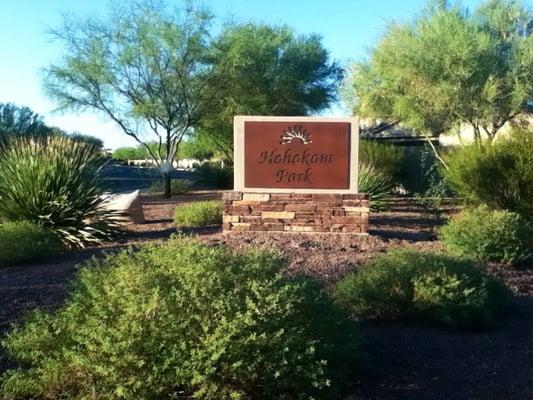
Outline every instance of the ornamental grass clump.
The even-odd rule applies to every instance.
[[[116,230],[116,226],[113,222],[113,213],[103,208],[103,190],[101,185],[102,169],[105,164],[105,159],[100,151],[92,146],[63,137],[53,136],[39,139],[23,138],[16,138],[0,151],[0,169],[2,177],[0,181],[0,222],[28,221],[56,234],[65,245],[81,247],[88,243],[97,243],[111,236]]]
[[[361,193],[365,193],[369,195],[370,205],[370,209],[375,212],[386,210],[389,206],[392,196],[393,182],[391,178],[381,172],[372,165],[366,163],[362,163],[359,165],[358,178],[358,191]]]
[[[27,221],[14,221],[0,224],[0,266],[8,266],[19,265],[48,259],[59,254],[62,250],[62,246],[58,237],[53,233],[44,229],[40,226]]]
[[[189,238],[177,236],[162,244],[145,245],[138,251],[125,251],[89,262],[82,268],[65,305],[53,314],[35,312],[26,324],[12,331],[4,341],[8,354],[25,368],[9,370],[4,373],[0,390],[4,398],[135,399],[224,399],[323,398],[330,392],[331,380],[340,365],[338,357],[354,355],[352,332],[338,310],[316,284],[304,279],[289,280],[281,272],[286,262],[277,253],[261,250],[251,250],[241,253],[222,247],[207,246]]]
[[[375,257],[368,262],[359,270],[350,274],[338,283],[334,295],[337,301],[357,318],[385,320],[404,320],[427,323],[453,329],[478,331],[493,327],[506,312],[508,305],[509,293],[505,286],[482,271],[472,261],[443,254],[429,253],[403,249],[390,251],[386,254]]]

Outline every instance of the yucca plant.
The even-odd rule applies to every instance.
[[[116,230],[116,225],[113,221],[113,213],[102,208],[103,190],[100,184],[105,160],[100,151],[91,146],[63,137],[52,136],[42,139],[16,138],[0,151],[0,222],[19,221],[29,221],[55,233],[63,243],[69,246],[81,247],[89,243],[97,243],[113,234]]]
[[[368,194],[370,201],[370,207],[372,211],[382,211],[388,208],[388,205],[391,199],[391,192],[393,188],[393,183],[390,178],[377,170],[372,165],[365,163],[361,163],[359,166],[358,181],[358,188],[359,192]]]

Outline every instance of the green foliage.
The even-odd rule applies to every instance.
[[[455,190],[470,203],[479,204],[486,204],[492,208],[509,210],[520,213],[527,217],[533,217],[533,137],[532,132],[522,131],[517,131],[509,138],[503,138],[491,144],[471,145],[461,147],[449,155],[447,159],[449,169],[446,173],[446,177]]]
[[[358,191],[361,193],[365,193],[369,195],[370,207],[372,211],[382,211],[387,209],[392,197],[391,192],[394,186],[390,177],[382,173],[371,165],[365,164],[360,164],[358,174]]]
[[[531,222],[517,214],[512,212],[491,210],[484,206],[473,209],[468,209],[453,217],[448,224],[441,228],[440,237],[443,242],[451,252],[485,261],[495,261],[512,264],[523,261],[533,256],[533,226]]]
[[[209,81],[209,101],[206,110],[200,121],[200,134],[205,136],[224,153],[227,159],[233,159],[233,116],[238,115],[306,115],[319,112],[329,106],[336,98],[337,84],[341,76],[341,70],[337,63],[330,61],[328,52],[318,35],[296,35],[293,30],[285,26],[272,26],[261,24],[247,23],[226,26],[211,45],[209,59],[212,66]]]
[[[358,116],[401,122],[403,126],[431,135],[436,135],[467,124],[472,125],[478,142],[483,134],[492,140],[505,122],[513,119],[523,110],[527,100],[531,99],[533,92],[533,59],[532,12],[515,1],[487,0],[473,14],[459,5],[431,7],[411,22],[390,24],[382,38],[372,50],[370,58],[355,64],[344,86],[344,98]]]
[[[359,162],[362,164],[371,165],[378,171],[392,180],[396,181],[403,175],[404,159],[404,151],[402,147],[366,140],[361,140],[359,143]]]
[[[31,222],[23,221],[9,222],[0,224],[0,266],[18,265],[41,260],[45,260],[58,254],[62,248],[59,240],[56,235]]]
[[[195,135],[187,141],[182,142],[179,149],[178,154],[178,159],[189,159],[202,161],[204,160],[211,159],[215,154],[215,149],[211,142],[204,136],[200,135]]]
[[[347,333],[345,320],[316,285],[304,279],[289,280],[280,273],[286,263],[277,254],[258,250],[236,253],[223,247],[206,246],[186,237],[175,237],[160,245],[145,245],[138,252],[126,251],[89,262],[82,268],[65,305],[52,315],[36,311],[26,324],[10,333],[4,342],[9,355],[28,368],[8,370],[3,376],[1,390],[4,398],[143,399],[197,398],[201,399],[292,398],[324,398],[337,363],[334,354],[354,354],[353,341]]]
[[[207,188],[218,189],[231,189],[233,186],[233,168],[225,166],[217,162],[207,162],[196,167],[195,174],[195,182]]]
[[[5,144],[6,141],[13,137],[19,136],[34,137],[34,138],[46,136],[51,133],[51,129],[44,124],[42,117],[35,113],[29,107],[19,107],[10,103],[0,103],[0,145]]]
[[[191,181],[184,179],[171,179],[171,193],[174,195],[179,195],[184,194],[188,192],[192,189],[193,184]],[[164,193],[164,182],[161,180],[157,180],[152,183],[148,189],[148,193]]]
[[[479,330],[491,327],[505,311],[509,294],[503,285],[478,269],[471,261],[446,255],[420,252],[413,250],[402,249],[391,251],[372,259],[359,270],[350,274],[338,283],[334,294],[337,301],[349,310],[353,315],[361,318],[394,320],[401,319],[424,322],[456,329]]]
[[[102,150],[104,146],[104,142],[100,139],[94,136],[90,135],[83,134],[78,132],[75,132],[69,135],[69,136],[73,141],[78,142],[86,143],[87,144],[94,147],[99,150]]]
[[[100,181],[105,160],[100,151],[91,146],[62,137],[53,136],[40,140],[18,138],[10,142],[8,147],[0,155],[0,169],[2,176],[0,183],[0,221],[29,221],[57,234],[65,244],[73,246],[82,246],[87,243],[97,243],[113,234],[115,227],[111,219],[112,215],[102,208],[103,201]]]
[[[124,161],[139,159],[145,159],[144,154],[143,152],[143,157],[138,157],[139,155],[138,148],[134,147],[119,147],[113,151],[112,157],[117,160],[126,162]]]
[[[432,225],[432,233],[435,234],[438,226],[442,225],[446,218],[446,207],[457,203],[455,199],[450,201],[450,197],[454,194],[450,188],[448,183],[443,176],[442,165],[435,160],[434,159],[434,164],[425,170],[424,175],[424,181],[427,182],[426,187],[423,191],[415,194],[415,198],[417,202],[424,210],[427,217],[435,222],[435,225]]]
[[[177,207],[174,214],[174,223],[179,227],[202,227],[212,225],[220,225],[222,222],[222,205],[220,201],[202,201],[200,202],[195,202],[182,206]]]

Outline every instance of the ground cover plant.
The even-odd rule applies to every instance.
[[[126,251],[88,262],[81,270],[65,305],[53,314],[35,312],[27,322],[9,334],[4,343],[11,357],[26,368],[7,371],[3,376],[1,387],[3,398],[117,398],[140,399],[186,398],[218,399],[223,398],[325,398],[338,367],[336,356],[353,356],[355,342],[342,315],[317,285],[303,278],[290,280],[280,273],[286,262],[278,253],[254,249],[238,253],[221,246],[207,246],[189,238],[175,237],[160,245],[146,245],[138,251]]]
[[[61,251],[62,246],[57,236],[53,233],[44,229],[40,226],[27,221],[18,221],[16,222],[8,222],[0,224],[0,266],[6,266],[22,264],[47,259],[56,255]]]
[[[174,213],[174,223],[179,227],[202,227],[220,224],[222,223],[222,205],[220,201],[202,201],[198,202],[194,202],[183,206],[177,207]]]
[[[36,140],[29,138],[16,138],[0,152],[0,169],[2,176],[0,183],[0,222],[19,221],[30,221],[56,234],[67,246],[83,246],[88,243],[97,243],[111,236],[116,230],[112,213],[103,209],[103,190],[101,185],[102,169],[105,164],[105,159],[100,151],[92,146],[63,137],[52,136]]]
[[[508,293],[504,286],[478,269],[472,261],[443,254],[421,252],[410,250],[393,250],[386,254],[377,256],[370,260],[359,271],[349,274],[337,284],[334,295],[339,304],[343,305],[355,316],[359,318],[392,320],[401,319],[424,322],[454,329],[481,330],[493,326],[505,311],[508,298]]]
[[[440,239],[451,252],[484,261],[495,261],[508,264],[512,264],[522,262],[533,256],[533,228],[530,221],[516,213],[498,210],[491,210],[486,206],[481,206],[476,208],[463,210],[460,214],[453,216],[447,225],[443,226],[440,231]]]
[[[184,179],[171,179],[171,195],[177,195],[184,194],[188,192],[192,189],[193,184],[191,181]],[[161,180],[157,180],[152,183],[148,190],[149,193],[164,193],[164,182]]]

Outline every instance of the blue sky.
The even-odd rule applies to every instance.
[[[61,48],[50,40],[47,30],[58,26],[65,12],[83,16],[99,15],[106,12],[108,0],[0,0],[0,47],[2,54],[0,65],[0,102],[13,102],[19,105],[27,105],[43,116],[48,124],[57,126],[68,131],[78,131],[102,138],[108,148],[133,144],[115,125],[101,116],[88,113],[81,115],[51,113],[56,106],[42,94],[41,81],[41,68],[57,61],[61,56]],[[319,33],[323,38],[324,47],[328,48],[333,58],[343,63],[363,57],[368,49],[376,42],[388,22],[396,20],[400,21],[412,18],[426,4],[425,0],[218,0],[206,0],[198,2],[211,8],[221,22],[231,17],[237,21],[251,21],[290,25],[299,33]],[[473,8],[480,0],[463,0],[461,4]],[[329,111],[329,115],[342,115],[343,111],[341,107],[334,107]]]

